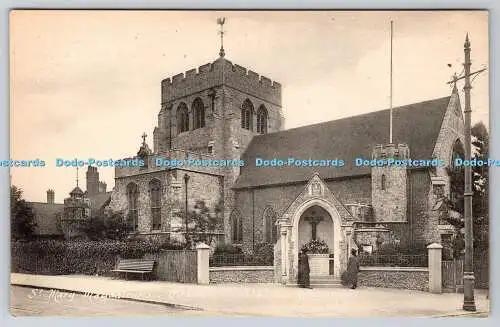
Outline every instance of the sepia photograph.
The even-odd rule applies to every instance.
[[[500,158],[490,158],[489,39],[488,10],[350,11],[80,10],[15,10],[9,13],[10,103],[10,158],[2,158],[0,166],[10,173],[10,311],[13,316],[110,316],[341,317],[488,317],[490,313],[490,247],[489,169],[500,166]]]

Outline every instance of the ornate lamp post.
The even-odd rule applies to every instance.
[[[471,168],[469,164],[465,168],[465,187],[464,196],[465,242],[464,281],[464,298],[463,309],[467,311],[476,311],[476,308],[474,298],[474,283],[473,260],[473,239],[472,206],[472,194]],[[465,146],[466,150],[465,159],[470,162],[471,156],[471,118],[470,95],[471,84],[470,79],[470,69],[471,65],[470,54],[471,49],[469,39],[467,34],[464,45],[465,61],[464,65],[465,75],[465,83],[464,87],[465,99],[465,106],[464,110],[465,118]]]
[[[189,247],[188,227],[188,191],[187,186],[188,188],[188,182],[190,178],[191,177],[187,174],[184,175],[185,189],[185,234],[186,244],[186,248]]]
[[[465,165],[464,188],[464,211],[465,233],[465,254],[463,280],[464,290],[463,310],[470,311],[476,311],[474,295],[474,283],[473,260],[473,228],[472,205],[472,174],[470,165]],[[464,53],[465,57],[464,66],[464,75],[459,77],[455,74],[452,80],[447,84],[451,84],[455,87],[458,80],[464,79],[464,106],[465,140],[465,160],[470,162],[471,156],[471,105],[470,100],[471,80],[471,76],[475,75],[474,78],[480,73],[486,70],[486,68],[481,69],[471,73],[471,63],[470,54],[471,50],[469,38],[467,33],[464,45]]]

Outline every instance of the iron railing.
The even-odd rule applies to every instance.
[[[360,254],[359,257],[359,262],[361,266],[373,266],[396,267],[428,267],[428,255],[417,255],[397,254],[391,255],[369,254]]]
[[[235,266],[272,266],[274,262],[273,256],[252,255],[238,254],[231,254],[224,253],[220,254],[215,254],[209,257],[209,265],[212,267]]]

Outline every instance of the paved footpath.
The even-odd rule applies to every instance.
[[[20,274],[15,273],[11,275],[11,284],[83,293],[99,294],[103,296],[124,298],[132,300],[204,310],[222,315],[292,317],[425,317],[460,316],[467,313],[461,309],[463,294],[448,293],[438,294],[416,291],[379,288],[359,288],[355,290],[342,288],[322,289],[305,289],[285,287],[279,284],[219,284],[203,285],[174,283],[159,281],[127,281],[102,277],[75,275],[53,276]],[[478,315],[484,317],[489,311],[489,301],[486,297],[486,293],[477,291],[475,296]]]

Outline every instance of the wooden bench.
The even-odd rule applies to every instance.
[[[127,279],[127,274],[129,273],[140,274],[143,281],[144,279],[144,275],[148,275],[151,276],[155,267],[155,260],[135,259],[119,259],[116,269],[110,271],[120,273],[125,273],[125,279]]]

